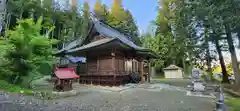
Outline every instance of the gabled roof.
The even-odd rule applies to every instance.
[[[93,47],[110,42],[114,40],[117,40],[135,50],[139,52],[137,53],[141,53],[144,54],[149,55],[150,52],[151,54],[151,56],[156,57],[156,54],[150,49],[145,48],[138,46],[132,42],[132,41],[128,39],[128,37],[118,31],[114,28],[100,21],[95,17],[92,14],[91,18],[91,22],[90,20],[91,25],[89,26],[91,26],[87,37],[85,37],[82,41],[78,42],[74,41],[67,46],[67,47],[63,49],[58,52],[59,53],[65,52],[68,53],[80,50],[82,50]],[[93,32],[93,30],[94,30],[104,36],[108,38],[107,39],[101,40],[84,45],[83,45]],[[81,46],[77,48],[76,48],[77,46]]]
[[[150,50],[142,47],[140,47],[135,44],[130,40],[128,39],[129,38],[115,29],[104,23],[99,21],[97,18],[93,17],[92,18],[92,19],[94,26],[97,31],[98,32],[103,35],[110,38],[115,38],[119,40],[125,44],[135,49],[136,50]]]
[[[170,65],[167,67],[163,69],[166,70],[172,70],[183,69],[175,65]]]
[[[81,46],[82,45],[84,40],[92,33],[92,29],[94,28],[94,23],[93,25],[92,21],[90,21],[90,25],[88,33],[86,37],[83,37],[83,39],[79,39],[81,38],[72,41],[69,43],[64,47],[60,50],[55,53],[55,54],[59,54],[71,49],[78,47],[76,46]]]
[[[57,54],[63,52],[67,50],[69,50],[73,48],[78,47],[76,46],[82,43],[82,40],[78,39],[76,40],[75,40],[67,44],[65,45],[67,46],[65,46],[60,50],[56,52]]]
[[[54,71],[54,72],[57,77],[57,78],[62,79],[68,79],[79,78],[79,77],[72,68],[59,68]]]
[[[113,38],[105,38],[107,39],[103,39],[96,41],[92,42],[86,45],[84,45],[80,47],[73,49],[67,51],[66,53],[69,53],[81,50],[83,50],[96,47],[110,42],[117,39]]]

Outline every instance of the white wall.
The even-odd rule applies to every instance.
[[[165,78],[183,78],[182,73],[182,71],[180,70],[165,70],[164,72]]]

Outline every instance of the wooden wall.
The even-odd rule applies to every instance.
[[[113,74],[113,70],[114,72],[112,65],[113,65],[112,58],[110,51],[104,51],[104,53],[100,53],[100,52],[97,54],[94,52],[89,53],[87,57],[87,74],[92,75],[92,74],[97,75],[106,75]]]
[[[92,42],[106,38],[107,37],[102,36],[98,35],[100,36],[94,36],[91,41]]]
[[[120,51],[116,50],[108,50],[104,51],[97,51],[89,52],[86,54],[87,58],[86,63],[86,70],[87,70],[85,75],[81,75],[80,78],[79,83],[86,84],[106,85],[114,86],[124,84],[129,83],[130,78],[129,74],[135,73],[136,72],[140,73],[141,72],[140,67],[141,69],[140,64],[141,62],[136,58],[134,56],[128,55]],[[132,63],[131,70],[126,70],[126,61],[130,61]],[[92,41],[95,41],[103,38],[100,36],[99,37],[95,36]]]

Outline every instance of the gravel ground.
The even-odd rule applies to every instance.
[[[15,94],[10,94],[0,93],[0,111],[212,111],[214,108],[214,104],[211,99],[207,98],[194,97],[186,96],[186,92],[177,88],[171,87],[169,88],[166,86],[160,88],[158,84],[153,85],[141,85],[138,87],[129,89],[119,92],[108,92],[93,90],[89,91],[84,91],[79,95],[62,99],[55,100],[49,101],[43,101],[35,99],[29,96],[22,96]]]

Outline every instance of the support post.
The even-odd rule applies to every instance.
[[[148,83],[149,83],[152,81],[150,80],[151,76],[151,66],[149,58],[148,61],[148,69],[149,67],[148,71],[149,69],[148,73],[149,71],[148,76]]]
[[[144,82],[144,78],[143,73],[144,75],[143,65],[143,61],[144,60],[140,59],[140,72],[141,78],[141,82]]]
[[[99,73],[99,65],[100,67],[99,62],[99,56],[97,56],[97,70]]]
[[[115,63],[115,49],[113,49],[111,53],[112,59],[112,64],[113,76],[114,74],[113,79],[113,84],[111,85],[115,86],[116,84],[116,70],[115,66],[116,68]]]

